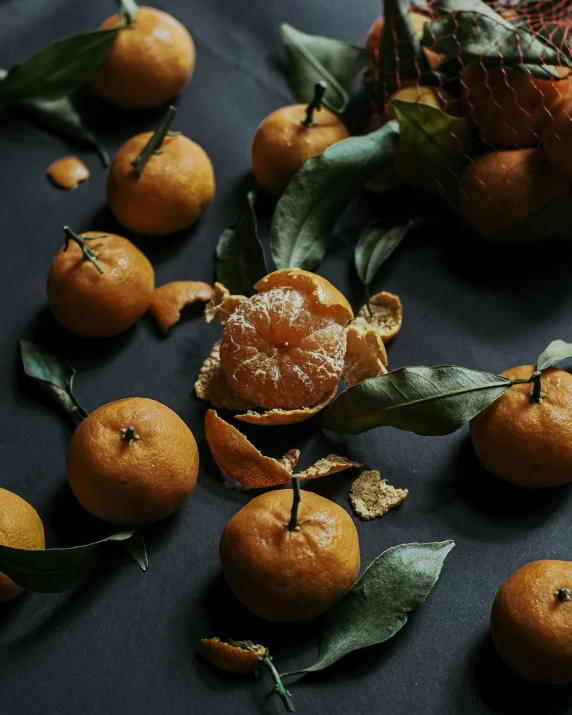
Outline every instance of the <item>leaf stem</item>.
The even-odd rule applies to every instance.
[[[290,713],[295,712],[293,701],[291,695],[282,682],[280,677],[269,656],[265,655],[260,658],[260,661],[268,668],[274,680],[277,693],[283,701],[286,711]]]
[[[64,252],[68,251],[70,240],[72,240],[78,244],[83,252],[84,258],[92,263],[101,275],[105,272],[102,267],[96,260],[98,252],[88,247],[85,242],[91,240],[107,237],[107,234],[102,234],[94,236],[85,236],[77,235],[69,226],[64,226],[65,239]]]
[[[315,123],[313,116],[314,111],[320,111],[322,107],[322,100],[327,89],[327,83],[323,81],[315,82],[314,89],[314,96],[307,106],[306,113],[306,117],[302,120],[302,124],[307,127],[313,126]]]
[[[298,523],[298,510],[299,504],[301,500],[301,494],[299,480],[299,476],[292,476],[293,496],[293,502],[291,512],[291,517],[288,526],[288,531],[299,531],[300,527]]]
[[[171,124],[177,112],[177,107],[170,105],[159,125],[139,155],[131,163],[135,169],[138,176],[140,176],[150,156],[155,153],[157,154],[162,152],[161,145],[166,135],[173,136],[180,133],[173,133],[168,131]]]
[[[365,297],[367,310],[370,316],[373,317],[373,314],[370,303],[370,288],[369,284],[364,284]]]

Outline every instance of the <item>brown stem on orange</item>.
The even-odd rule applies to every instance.
[[[571,597],[571,590],[568,588],[564,587],[560,587],[555,593],[555,597],[564,602],[569,601],[570,601]]]
[[[93,264],[100,274],[104,274],[104,270],[102,267],[96,260],[98,252],[88,247],[85,242],[91,240],[107,237],[107,234],[102,234],[88,237],[75,234],[69,226],[64,226],[65,239],[64,252],[68,250],[70,241],[71,239],[79,245],[84,255],[85,260],[89,261]]]
[[[291,695],[282,682],[279,674],[274,666],[270,657],[266,655],[260,658],[260,662],[266,666],[274,679],[276,691],[282,700],[286,709],[286,711],[290,713],[295,712],[293,701]]]
[[[161,153],[161,146],[164,139],[167,134],[171,135],[172,133],[168,132],[170,126],[177,112],[177,108],[171,104],[168,109],[161,122],[139,155],[131,163],[135,169],[138,176],[140,176],[150,156],[155,153]]]
[[[293,495],[293,501],[290,520],[288,526],[288,531],[299,531],[300,527],[298,523],[298,510],[299,504],[301,500],[301,492],[300,488],[299,479],[296,475],[292,477]]]
[[[541,392],[541,371],[537,369],[530,378],[533,383],[533,389],[530,394],[530,402],[541,403],[544,396],[544,393]]]
[[[127,442],[130,447],[134,441],[140,439],[139,435],[136,431],[134,426],[130,426],[127,428],[122,428],[121,431],[122,435],[121,440]]]
[[[327,88],[327,83],[323,81],[320,81],[314,84],[314,95],[306,110],[306,117],[302,120],[302,124],[307,127],[313,126],[315,123],[313,117],[314,111],[319,111],[322,106],[322,100]]]

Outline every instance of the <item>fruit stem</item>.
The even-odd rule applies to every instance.
[[[545,394],[541,390],[541,371],[539,369],[533,373],[531,377],[527,379],[515,379],[511,381],[511,385],[522,384],[528,384],[533,383],[533,390],[529,394],[530,402],[541,403]]]
[[[555,597],[564,602],[569,601],[570,601],[571,597],[571,590],[568,588],[564,587],[560,587],[555,593]]]
[[[102,267],[96,260],[98,252],[88,247],[85,242],[91,240],[107,237],[107,234],[102,234],[88,237],[75,234],[70,227],[64,226],[65,239],[64,252],[68,250],[70,240],[75,241],[80,247],[86,260],[90,261],[96,268],[100,274],[104,274],[104,269]]]
[[[129,426],[128,428],[121,428],[121,434],[122,432],[121,440],[127,442],[130,447],[134,441],[140,439],[140,437],[133,426]]]
[[[278,673],[272,662],[271,658],[267,655],[260,657],[260,661],[268,668],[274,680],[277,694],[279,695],[283,702],[287,712],[291,713],[295,711],[293,701],[290,693],[284,686]]]
[[[291,512],[291,517],[288,526],[288,531],[299,531],[300,527],[298,524],[298,510],[299,504],[301,500],[301,495],[299,479],[296,475],[292,477],[293,495],[293,502]]]
[[[119,12],[123,21],[124,27],[128,27],[132,25],[136,18],[139,10],[139,8],[135,1],[136,0],[116,0],[119,7]]]
[[[323,81],[320,81],[314,84],[314,95],[311,101],[307,106],[306,113],[306,117],[302,120],[302,124],[307,127],[313,126],[315,123],[313,116],[314,111],[320,111],[322,106],[322,100],[327,88],[327,83]]]
[[[161,145],[166,135],[173,136],[180,133],[173,133],[168,131],[171,124],[177,112],[177,107],[170,105],[159,125],[139,155],[131,163],[135,169],[138,176],[140,176],[148,160],[153,153],[162,153]]]

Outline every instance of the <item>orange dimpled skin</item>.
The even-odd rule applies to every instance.
[[[195,487],[198,472],[199,458],[196,442],[191,431],[176,413],[159,402],[144,398],[126,398],[103,406],[92,413],[78,426],[71,439],[67,457],[66,468],[69,484],[80,504],[90,513],[106,522],[116,525],[142,525],[158,521],[170,515],[184,503]],[[137,437],[130,443],[125,438],[123,430],[134,427]]]
[[[562,685],[572,683],[572,601],[557,597],[561,589],[572,589],[572,561],[541,560],[527,564],[514,573],[504,584],[498,592],[492,606],[490,627],[493,643],[501,658],[519,675],[532,681],[545,684]]]
[[[67,251],[61,248],[52,262],[48,276],[47,291],[50,308],[57,321],[66,328],[77,335],[90,338],[111,337],[127,330],[145,313],[151,301],[154,288],[154,270],[146,256],[133,244],[123,237],[113,234],[107,234],[102,238],[91,240],[85,243],[97,253],[97,261],[103,269],[103,274],[85,257],[78,243],[70,241]],[[90,231],[80,234],[84,237],[101,236],[97,232]]]
[[[110,52],[91,78],[90,85],[95,93],[109,102],[127,109],[141,109],[157,107],[181,92],[190,79],[195,65],[195,47],[190,34],[182,24],[169,14],[155,8],[141,7],[133,23],[119,33]],[[100,26],[101,30],[116,28],[121,24],[121,16],[116,14],[109,18]]]
[[[152,136],[150,131],[133,137],[121,148],[110,166],[106,186],[108,203],[116,218],[128,229],[141,234],[164,235],[187,228],[199,219],[211,203],[215,189],[214,171],[208,155],[199,145],[182,135],[166,136],[161,143],[161,153],[151,155],[139,176],[132,164]]]
[[[251,154],[252,170],[260,185],[269,192],[278,195],[282,193],[291,179],[307,160],[322,153],[330,146],[350,136],[345,126],[332,112],[325,108],[314,112],[313,117],[314,124],[306,126],[302,123],[306,116],[307,105],[299,104],[281,108],[272,113],[259,125],[254,138]]]
[[[544,397],[541,403],[530,402],[531,384],[516,384],[470,421],[470,435],[479,461],[493,474],[521,487],[531,488],[560,486],[572,482],[572,375],[557,368],[550,368],[542,372],[541,384]],[[506,371],[500,374],[510,379],[529,378],[535,370],[535,366],[520,366]]]
[[[43,524],[36,510],[27,502],[17,495],[0,487],[0,545],[29,550],[40,550],[45,548],[45,541]],[[4,574],[0,573],[0,605],[9,602],[21,594],[24,590]]]
[[[333,502],[311,492],[303,491],[298,513],[299,530],[290,531],[288,527],[293,499],[292,490],[284,489],[266,493],[253,499],[233,517],[224,530],[220,544],[220,556],[222,568],[230,588],[238,599],[256,615],[270,621],[281,622],[304,621],[323,614],[353,585],[359,573],[360,563],[358,535],[354,524],[347,512]]]

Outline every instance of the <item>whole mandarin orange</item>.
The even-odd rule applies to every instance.
[[[358,535],[354,523],[346,511],[331,501],[312,492],[302,491],[297,516],[297,529],[289,529],[293,502],[293,490],[285,489],[265,493],[253,499],[230,520],[224,530],[220,544],[220,556],[222,568],[231,591],[254,614],[269,621],[287,622],[308,620],[324,613],[353,585],[359,573],[360,563]]]
[[[496,476],[521,487],[531,488],[560,486],[572,482],[572,375],[557,368],[550,368],[542,372],[541,379],[542,402],[530,402],[531,384],[516,384],[470,421],[470,436],[478,458],[485,468]],[[535,368],[529,365],[512,368],[500,374],[512,380],[530,378]]]
[[[376,64],[379,64],[379,48],[381,36],[384,25],[384,16],[379,16],[374,22],[369,31],[365,43],[365,51],[370,60]],[[409,11],[409,17],[416,34],[419,39],[423,37],[425,25],[431,18],[421,13],[414,11]],[[446,57],[430,48],[423,48],[426,57],[431,67],[435,69]]]
[[[98,518],[115,525],[142,525],[156,522],[170,515],[184,503],[195,487],[199,464],[198,449],[192,432],[178,415],[169,408],[155,400],[134,397],[115,401],[98,408],[80,423],[73,435],[69,446],[66,465],[67,477],[71,488],[82,507]]]
[[[133,22],[120,31],[109,53],[90,80],[91,89],[99,96],[111,103],[127,109],[145,109],[159,106],[181,92],[192,76],[195,62],[195,47],[189,32],[179,21],[167,13],[154,8],[142,6]],[[112,29],[122,25],[122,17],[116,13],[102,23],[100,30]]]
[[[51,312],[59,323],[72,332],[83,337],[97,338],[114,336],[127,330],[147,311],[154,292],[154,270],[146,256],[129,240],[114,234],[101,234],[89,231],[67,242],[57,253],[50,267],[47,283],[47,292]],[[86,251],[93,254],[91,260],[86,255]],[[66,226],[66,231],[74,235]]]
[[[139,174],[133,165],[153,136],[153,132],[146,132],[130,138],[118,152],[110,166],[106,186],[107,198],[110,208],[116,217],[126,228],[137,233],[153,235],[166,235],[189,227],[199,219],[211,203],[215,189],[214,171],[209,157],[199,145],[180,134],[164,136],[160,145],[160,153],[152,153]]]
[[[492,606],[490,626],[492,639],[496,650],[509,667],[521,676],[537,683],[561,685],[572,683],[572,605],[569,594],[572,587],[572,561],[540,560],[525,565],[518,570],[505,582],[496,595]]]
[[[318,95],[309,105],[299,104],[283,107],[275,111],[262,121],[255,133],[251,153],[251,161],[253,174],[262,187],[271,193],[278,195],[282,193],[292,178],[307,160],[321,154],[330,146],[350,136],[348,130],[333,112],[323,107],[316,113],[317,107],[321,106],[321,97],[325,89],[324,83],[318,83],[321,89],[317,91]],[[313,101],[316,108],[311,109]]]
[[[29,550],[40,550],[45,548],[45,540],[43,524],[36,510],[27,502],[17,495],[0,487],[0,545]],[[4,574],[0,572],[0,606],[14,599],[25,590],[16,584]]]
[[[263,408],[296,409],[315,406],[335,389],[343,370],[346,350],[346,335],[344,327],[353,315],[347,300],[331,283],[313,273],[299,269],[283,269],[269,274],[254,286],[259,293],[240,303],[225,325],[220,348],[221,365],[230,388],[237,394]]]
[[[568,179],[572,179],[572,91],[569,91],[562,103],[555,111],[552,121],[549,122],[542,136],[542,146],[549,160],[555,169],[561,174]]]

